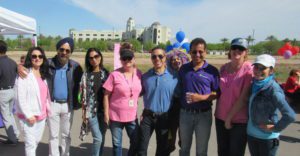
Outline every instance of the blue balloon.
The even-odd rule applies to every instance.
[[[180,43],[178,42],[177,42],[173,44],[173,48],[179,48],[180,47]]]
[[[170,45],[166,47],[166,51],[168,52],[172,50],[173,50],[173,46],[171,45]]]
[[[180,43],[184,40],[185,36],[185,33],[182,31],[180,31],[176,33],[176,38],[179,43]]]
[[[189,53],[190,49],[190,43],[187,42],[183,44],[182,47],[182,48],[186,50],[187,53]]]

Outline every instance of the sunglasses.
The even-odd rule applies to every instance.
[[[246,50],[246,49],[240,46],[231,46],[231,50],[236,51],[234,50],[242,51]]]
[[[99,55],[96,55],[89,57],[90,60],[97,59],[101,56]]]
[[[164,57],[164,55],[151,55],[151,59],[154,60],[157,58],[159,58],[161,61]]]
[[[199,51],[195,50],[194,49],[191,53],[194,55],[198,54],[197,53],[201,54],[205,52],[200,50]]]
[[[63,53],[65,50],[67,54],[71,53],[71,50],[70,49],[60,48],[59,47],[59,52]]]
[[[122,59],[120,60],[125,61],[130,61],[134,58],[130,56],[125,56],[120,58]]]
[[[259,65],[254,65],[254,69],[261,71],[265,71],[263,70],[267,69],[267,67]]]
[[[36,55],[35,54],[31,55],[32,60],[33,59],[38,59],[36,58],[43,59],[43,55]]]

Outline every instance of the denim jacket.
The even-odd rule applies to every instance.
[[[279,132],[286,128],[289,124],[295,121],[296,114],[295,113],[291,108],[285,99],[285,95],[282,89],[274,79],[272,79],[261,89],[256,93],[251,95],[250,98],[250,108],[249,112],[251,117],[250,118],[255,126],[257,127],[262,124],[274,124],[275,126],[273,130],[273,132]],[[281,112],[282,116],[279,120],[278,111],[278,110]]]

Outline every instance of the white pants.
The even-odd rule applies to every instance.
[[[71,143],[70,131],[72,123],[73,115],[73,111],[69,111],[68,103],[63,103],[63,104],[52,102],[51,105],[51,115],[48,119],[48,123],[50,132],[49,141],[49,156],[60,156],[59,149],[59,132],[61,132],[61,156],[69,156],[70,145]]]
[[[25,150],[26,156],[36,156],[36,150],[37,146],[41,139],[44,131],[45,125],[45,119],[38,121],[35,124],[31,125],[30,125],[27,121],[19,119],[21,130],[22,130],[24,134]]]

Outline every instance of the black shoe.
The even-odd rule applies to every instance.
[[[17,142],[14,142],[10,140],[5,140],[7,141],[3,141],[2,144],[7,145],[9,145],[16,146],[18,142],[18,139]]]

